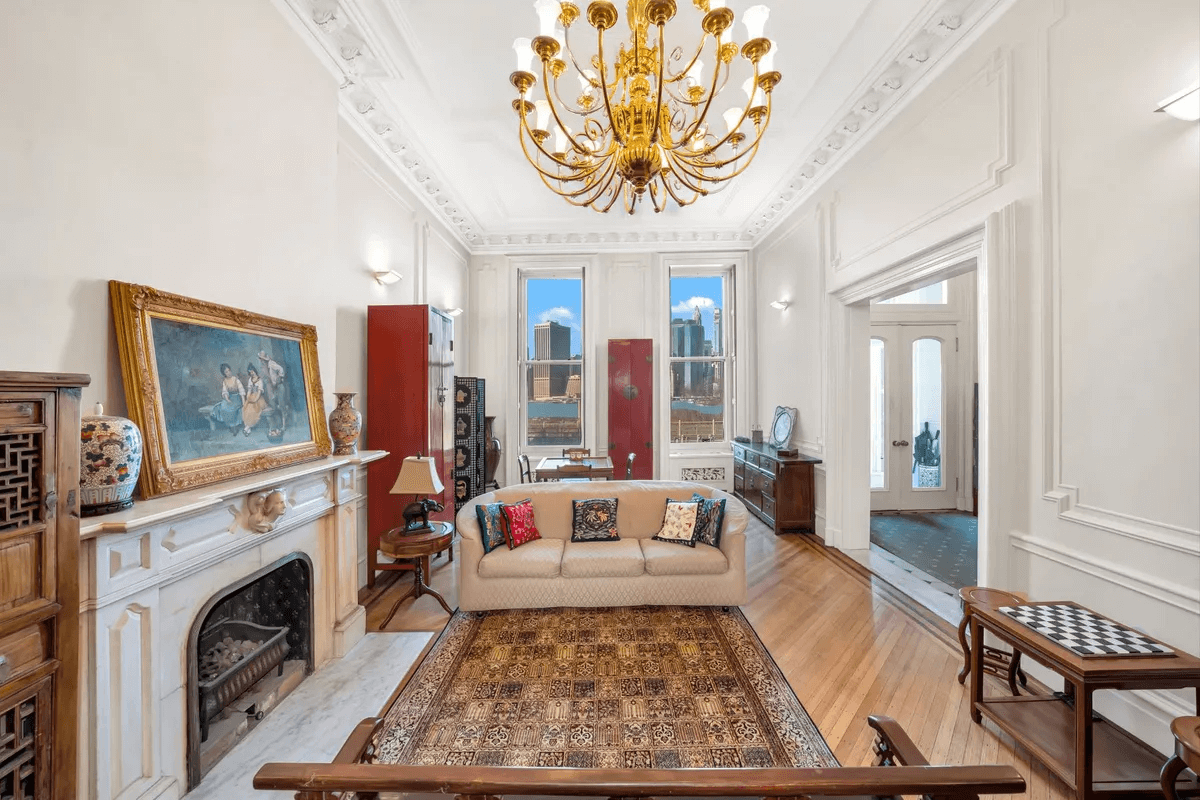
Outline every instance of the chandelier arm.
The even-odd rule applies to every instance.
[[[662,102],[664,87],[665,59],[665,22],[659,22],[658,27],[658,41],[659,61],[657,82],[657,97],[655,107],[654,123],[650,140],[651,145],[657,144],[660,137],[660,125],[662,113]]]
[[[687,162],[680,158],[674,153],[668,153],[668,158],[672,164],[672,171],[683,185],[695,192],[704,193],[702,186],[703,182],[711,182],[711,179],[703,175],[691,171]],[[697,182],[694,184],[686,178],[692,178]]]
[[[528,161],[540,172],[544,172],[542,167],[535,158],[531,158],[523,133],[528,134],[528,138],[533,141],[538,152],[554,163],[573,172],[582,172],[583,168],[558,158],[553,154],[545,150],[529,130],[527,119],[523,116],[519,116],[519,138],[524,153]],[[575,180],[579,178],[571,178]]]
[[[681,199],[670,185],[670,182],[664,177],[662,181],[666,190],[675,201],[678,206],[682,208],[695,202],[701,196],[701,192],[694,190],[694,196],[689,200],[685,201]]]
[[[568,129],[561,118],[558,110],[549,91],[547,89],[545,93],[548,106],[556,123],[563,132],[567,133]],[[572,149],[581,156],[590,156],[591,154],[577,145],[572,135],[567,137]],[[548,60],[543,60],[543,78],[545,86],[549,86],[549,64]]]
[[[723,161],[719,161],[706,164],[702,166],[719,169],[730,164],[737,162],[746,157],[748,153],[756,152],[764,134],[769,126],[771,115],[771,99],[768,94],[767,101],[767,112],[756,132],[755,139],[742,150],[732,157]],[[673,153],[689,164],[694,164],[694,160],[682,153]],[[725,140],[721,142],[697,155],[704,155],[714,152]]]
[[[624,179],[614,174],[605,188],[605,192],[608,192],[608,185],[611,185],[612,180],[619,178],[620,182],[612,191],[607,203],[601,208],[597,208],[593,204],[592,208],[602,213],[607,213],[615,204],[622,195],[622,189],[625,183]],[[600,200],[599,196],[595,199]],[[601,195],[605,194],[602,191]]]
[[[600,69],[601,91],[604,98],[605,109],[613,135],[614,140],[619,146],[624,146],[625,142],[619,131],[612,113],[610,98],[607,85],[607,71],[604,59],[603,41],[604,29],[598,29],[598,58]]]
[[[559,78],[555,78],[553,85],[554,95],[565,110],[576,115],[584,118],[585,120],[599,111],[599,106],[588,110],[581,108],[576,108],[570,103],[564,99],[559,89]]]
[[[731,70],[728,64],[726,63],[721,84],[714,93],[709,96],[714,98],[725,90],[728,84]],[[684,145],[689,141],[688,137],[682,136],[677,143],[669,148],[673,150],[680,150],[684,149]],[[695,110],[697,115],[695,128],[697,132],[707,117],[707,109],[703,116],[699,116],[699,110]],[[682,98],[674,98],[677,100],[695,109],[698,104],[694,104],[687,100]],[[713,148],[719,147],[721,143],[713,145]],[[669,88],[667,93],[671,94]],[[671,97],[676,97],[672,93]]]
[[[579,65],[572,48],[570,46],[569,35],[570,26],[564,26],[564,49],[571,63],[580,75],[584,75],[584,71]]]
[[[636,193],[630,191],[630,184],[626,183],[623,191],[625,209],[628,215],[634,215],[636,210],[639,197]]]
[[[723,183],[739,176],[748,168],[753,161],[761,142],[761,136],[754,141],[755,142],[734,158],[718,164],[706,164],[705,167],[712,168],[720,168],[736,161],[744,157],[749,156],[747,160],[733,171],[728,174],[717,176],[711,176],[703,179],[712,184]],[[764,125],[763,130],[767,127]]]
[[[706,99],[703,110],[693,122],[691,128],[681,137],[681,141],[689,141],[707,118],[711,105],[719,90],[717,86],[720,76],[722,63],[719,54],[719,40],[718,49],[714,67],[710,93]],[[757,83],[758,69],[756,64],[754,78]]]
[[[742,115],[737,125],[730,129],[724,137],[720,139],[717,143],[706,149],[705,153],[713,152],[727,143],[745,122],[753,105],[754,95],[752,91],[743,110]],[[758,65],[755,63],[753,80],[756,87],[759,75],[758,74]],[[768,93],[767,98],[768,118],[769,118],[771,98]],[[707,117],[708,106],[706,106],[704,117],[702,119]],[[732,160],[736,160],[742,156],[734,156]],[[689,137],[684,137],[683,142],[691,138]],[[761,129],[758,134],[761,138]]]
[[[595,191],[591,196],[584,200],[574,199],[588,194],[596,189],[597,185],[588,185],[576,191],[568,192],[560,186],[556,188],[547,178],[544,174],[540,173],[544,184],[553,192],[557,194],[571,204],[580,207],[589,207],[603,194],[604,190],[612,181],[612,173],[608,175],[606,180],[599,184],[599,191]]]
[[[657,184],[651,183],[651,196],[655,213],[661,213],[666,207],[668,199],[668,193],[665,187],[665,180],[660,178],[659,182],[664,186],[664,190],[661,194],[661,199],[660,201],[659,193],[655,191]]]
[[[675,83],[683,80],[699,58],[703,54],[703,49],[710,35],[706,31],[702,37],[696,51],[684,69],[674,75],[669,77],[668,83]]]

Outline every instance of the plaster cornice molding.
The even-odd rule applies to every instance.
[[[887,125],[930,80],[945,69],[961,51],[1012,5],[1014,0],[949,0],[934,7],[907,31],[893,50],[859,86],[840,110],[790,171],[786,172],[774,189],[748,218],[743,232],[747,239],[760,241],[821,187],[868,142]]]
[[[466,209],[464,203],[450,192],[449,185],[437,171],[424,151],[394,114],[390,113],[384,94],[375,90],[374,85],[379,80],[397,80],[405,77],[395,58],[379,45],[368,15],[358,0],[275,0],[275,4],[305,34],[308,42],[339,83],[338,96],[339,114],[394,172],[405,187],[456,242],[471,252],[480,237],[478,224]]]
[[[473,247],[473,253],[549,253],[600,252],[613,253],[658,250],[668,247],[673,250],[692,251],[710,251],[716,248],[739,251],[749,251],[754,243],[738,231],[693,230],[689,231],[644,231],[557,233],[501,233],[479,238]]]

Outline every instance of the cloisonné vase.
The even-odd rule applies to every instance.
[[[331,437],[335,445],[333,455],[355,455],[358,450],[358,440],[361,430],[361,414],[354,406],[355,392],[334,393],[338,403],[329,416],[329,428]]]

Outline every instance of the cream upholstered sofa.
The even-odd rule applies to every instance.
[[[726,493],[698,483],[650,481],[599,481],[591,482],[555,482],[513,485],[477,497],[458,512],[456,525],[462,541],[459,559],[459,607],[466,611],[525,608],[661,605],[740,605],[746,600],[745,537],[747,513],[740,501]],[[690,499],[694,493],[727,500],[719,549],[699,543],[695,548],[651,539],[661,527],[667,499]],[[497,502],[515,503],[526,498],[533,500],[535,520],[542,538],[511,550],[503,545],[484,556],[476,505]],[[616,497],[619,541],[571,543],[574,499]]]

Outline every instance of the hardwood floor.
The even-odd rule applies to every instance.
[[[1030,800],[1068,798],[1074,794],[1001,731],[972,724],[968,716],[969,691],[955,680],[963,660],[952,630],[942,621],[911,607],[887,585],[822,552],[814,541],[794,535],[775,537],[761,522],[752,518],[747,533],[748,602],[742,609],[843,766],[870,764],[873,738],[865,720],[869,714],[886,714],[898,720],[933,764],[1013,764],[1027,780]],[[386,630],[441,630],[448,618],[433,596],[405,601]],[[381,580],[372,596],[365,598],[368,630],[375,631],[412,579],[404,572],[395,581]],[[442,557],[433,562],[431,587],[443,593],[451,607],[457,606],[456,566]],[[1003,691],[997,681],[992,690]]]

